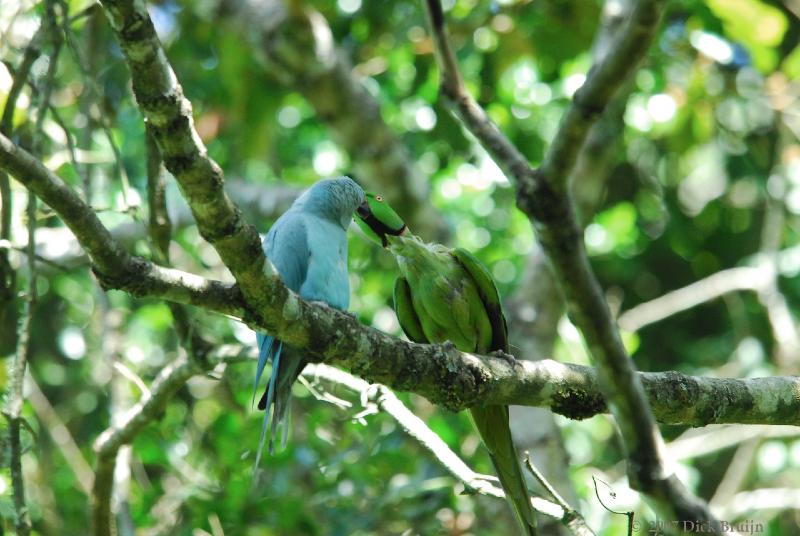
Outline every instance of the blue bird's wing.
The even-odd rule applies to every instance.
[[[257,468],[269,426],[271,408],[273,424],[269,436],[270,453],[273,449],[273,441],[277,424],[284,419],[292,384],[299,373],[299,364],[284,352],[283,343],[268,335],[257,332],[257,340],[259,348],[259,357],[254,385],[253,398],[254,400],[264,370],[268,361],[272,360],[272,371],[264,394],[259,402],[258,407],[265,410],[260,442],[256,460]],[[290,210],[277,220],[263,242],[264,253],[277,270],[284,284],[297,293],[307,276],[309,260],[309,250],[305,223],[299,211]]]
[[[297,293],[306,279],[308,271],[310,254],[306,223],[302,213],[291,209],[278,219],[265,238],[262,245],[264,253],[276,268],[286,286]]]
[[[308,214],[298,209],[291,209],[274,224],[264,242],[264,252],[276,268],[287,287],[296,292],[304,299],[326,302],[333,307],[346,310],[349,304],[349,283],[347,269],[347,238],[345,230],[342,226]],[[292,386],[307,362],[303,355],[269,336],[261,334],[258,339],[260,351],[254,394],[268,360],[272,359],[272,373],[265,392],[258,405],[259,409],[265,409],[261,440],[256,460],[257,468],[264,444],[269,438],[269,452],[273,453],[273,445],[280,425],[283,445],[287,440],[288,410]]]
[[[309,253],[305,224],[300,214],[294,211],[289,211],[276,221],[263,242],[263,250],[268,259],[276,268],[284,284],[290,289],[297,292],[305,280],[308,269]],[[263,371],[268,360],[274,360],[276,355],[280,352],[282,344],[266,334],[256,333],[259,350],[259,358],[254,385],[253,400],[257,391]],[[258,405],[262,409],[262,402]]]

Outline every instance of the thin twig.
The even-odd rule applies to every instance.
[[[666,445],[671,457],[675,460],[686,460],[712,454],[732,447],[753,439],[786,438],[792,438],[800,436],[800,427],[794,426],[733,425],[712,425],[702,428],[688,430]]]
[[[35,254],[36,261],[52,267],[62,272],[66,272],[70,271],[70,268],[52,260],[44,257],[38,254]],[[0,250],[6,250],[4,251],[13,250],[27,255],[29,251],[27,245],[23,246],[17,246],[6,240],[0,240]]]
[[[13,124],[13,118],[16,108],[16,103],[18,98],[27,82],[30,71],[34,63],[41,53],[42,40],[44,35],[45,26],[43,23],[34,35],[23,53],[23,57],[19,66],[15,71],[11,87],[8,93],[2,115],[0,118],[0,132],[6,135],[10,134]]]
[[[26,368],[30,355],[34,305],[36,297],[36,267],[34,250],[35,246],[36,212],[36,197],[29,193],[27,210],[28,222],[28,270],[29,282],[18,337],[17,351],[14,359],[5,411],[5,415],[9,422],[10,450],[11,450],[10,463],[15,513],[15,527],[18,535],[27,536],[31,530],[31,522],[25,500],[25,488],[21,462],[23,452],[21,442],[20,432],[22,420],[21,413],[24,401],[23,386]]]
[[[544,476],[532,462],[531,460],[529,451],[525,451],[525,457],[524,461],[527,468],[536,479],[555,500],[559,505],[567,511],[574,511],[558,492],[547,480]]]
[[[741,532],[752,534],[766,533],[766,524],[768,520],[762,517],[768,512],[780,513],[789,510],[800,510],[800,490],[793,488],[766,488],[737,493],[724,505],[719,508],[719,515],[724,519],[743,519],[748,513],[761,511],[762,515],[756,520],[744,520],[737,526]]]
[[[41,44],[46,26],[42,23],[23,52],[23,56],[19,66],[13,74],[13,78],[0,119],[0,135],[11,136],[13,128],[13,121],[17,101],[28,80],[32,66],[41,53]],[[3,334],[4,342],[4,352],[12,351],[16,336],[15,330],[18,322],[16,301],[16,272],[10,264],[8,250],[1,250],[0,255],[0,318],[5,326],[10,326]],[[13,205],[12,192],[8,175],[4,170],[0,170],[0,240],[11,241]]]
[[[112,426],[120,422],[123,416],[133,403],[129,386],[123,379],[131,380],[140,387],[141,399],[149,395],[149,390],[138,376],[122,362],[121,345],[124,336],[119,322],[109,322],[110,303],[107,297],[98,289],[94,289],[98,296],[101,331],[100,337],[102,350],[100,355],[104,361],[111,361],[113,369],[110,382],[109,413]],[[131,471],[130,467],[132,451],[130,443],[119,446],[113,460],[111,452],[107,453],[110,463],[104,465],[103,471],[110,471],[113,475],[109,499],[110,505],[101,504],[93,499],[93,510],[111,511],[113,516],[112,526],[108,529],[116,536],[133,536],[134,528],[128,502]]]
[[[111,427],[103,433],[95,444],[95,449],[98,454],[98,478],[100,485],[94,488],[92,510],[94,536],[105,536],[113,531],[110,502],[113,497],[118,506],[127,502],[127,479],[118,478],[121,466],[128,474],[131,453],[129,445],[132,439],[147,422],[154,419],[156,415],[152,413],[142,421],[129,415],[125,416],[119,408],[113,412],[114,416]],[[168,303],[174,319],[174,326],[183,347],[182,355],[186,365],[174,368],[171,373],[163,378],[163,385],[171,386],[155,393],[156,383],[152,393],[136,375],[117,360],[114,365],[123,375],[134,380],[142,392],[141,400],[156,400],[150,404],[165,405],[177,391],[191,376],[204,372],[210,368],[211,362],[204,357],[212,345],[193,330],[189,313],[181,304]],[[149,125],[147,131],[147,166],[149,223],[148,228],[153,256],[164,265],[169,265],[169,246],[171,239],[171,226],[167,210],[165,193],[166,189],[164,175],[161,168],[161,157]],[[132,519],[127,515],[120,520],[120,529],[132,530]],[[144,415],[148,405],[140,403],[130,411],[140,411],[139,415]],[[122,441],[111,440],[116,434],[124,437]],[[200,356],[195,357],[195,351],[200,352]]]
[[[581,514],[576,509],[572,508],[551,484],[547,480],[544,476],[532,462],[528,450],[525,453],[525,464],[527,468],[564,511],[564,515],[562,522],[577,536],[594,536],[595,533],[590,528]]]
[[[36,197],[28,191],[27,221],[27,236],[28,286],[19,331],[17,348],[8,390],[5,413],[9,422],[10,464],[15,514],[15,529],[20,536],[27,536],[31,531],[31,522],[25,498],[25,489],[21,458],[23,454],[20,433],[22,419],[21,414],[24,401],[23,386],[27,364],[31,350],[31,335],[36,294],[36,271],[35,248],[36,214]],[[33,142],[35,147],[41,141],[44,116],[48,107],[60,48],[60,41],[55,30],[57,24],[53,2],[48,0],[45,4],[45,16],[40,29],[41,35],[51,41],[52,50],[49,56],[50,64],[44,80],[38,108]],[[13,114],[14,107],[13,103],[6,106],[0,124],[10,130],[12,117],[4,114]],[[23,65],[24,76],[18,77],[15,82],[19,81],[20,87],[25,83],[30,66]],[[0,238],[5,240],[9,239],[2,232]],[[7,200],[4,194],[4,202],[10,202],[10,195]],[[31,56],[37,55],[32,51]],[[37,31],[36,42],[39,35]]]
[[[130,182],[123,161],[122,155],[118,145],[115,140],[113,134],[106,118],[103,114],[96,118],[91,118],[91,106],[87,106],[85,110],[87,125],[87,133],[91,133],[91,124],[95,121],[100,127],[111,149],[114,159],[114,171],[119,182],[123,206],[122,211],[130,212],[135,219],[139,219],[139,207],[129,204]],[[95,75],[84,60],[77,44],[70,24],[66,20],[62,27],[67,45],[81,73],[85,85],[89,87],[91,92],[97,101],[105,100],[105,96]],[[87,197],[90,187],[89,169],[85,169],[82,180]],[[64,9],[67,10],[67,3],[63,2]],[[95,4],[89,7],[95,7],[100,4]]]
[[[94,474],[72,435],[32,376],[27,374],[27,383],[30,388],[29,400],[44,428],[52,438],[54,442],[61,450],[65,460],[74,473],[81,490],[88,496],[90,495],[94,479]]]
[[[714,510],[718,510],[731,502],[732,498],[744,483],[750,473],[751,468],[757,452],[763,441],[760,437],[749,439],[738,446],[725,472],[709,502],[710,507]]]
[[[791,359],[800,348],[800,336],[785,298],[777,285],[778,268],[777,261],[780,253],[776,251],[765,251],[750,258],[755,265],[725,269],[654,299],[635,306],[619,315],[617,322],[622,329],[633,332],[699,305],[738,291],[754,291],[765,311],[777,347],[775,360],[784,368],[790,366]]]
[[[149,210],[148,229],[149,235],[157,261],[161,264],[168,265],[170,257],[169,252],[169,246],[171,238],[172,225],[167,208],[166,195],[166,182],[164,178],[160,153],[151,127],[146,124],[147,184],[148,206]]]
[[[505,495],[502,489],[496,485],[496,477],[476,473],[436,434],[424,422],[405,406],[387,386],[372,384],[334,367],[323,364],[311,364],[303,371],[303,376],[315,380],[321,378],[336,384],[341,385],[362,396],[362,402],[366,410],[359,415],[370,414],[382,410],[394,418],[407,434],[416,440],[454,477],[460,482],[468,493],[477,493],[503,499]],[[576,536],[592,532],[575,532],[570,524],[572,520],[561,506],[548,501],[540,497],[532,497],[532,506],[539,512],[559,520],[571,529]],[[376,408],[369,408],[370,404],[374,404]],[[358,414],[354,419],[360,420]]]
[[[187,304],[202,304],[211,310],[224,314],[240,318],[245,314],[243,301],[237,288],[230,284],[205,279],[195,275],[159,266],[131,255],[114,239],[95,213],[63,180],[48,169],[33,156],[0,134],[0,169],[6,170],[57,213],[73,233],[92,260],[94,273],[105,287],[125,289],[135,295],[157,295],[170,301]]]
[[[21,461],[23,451],[21,441],[20,432],[22,419],[21,414],[24,399],[23,392],[23,383],[30,350],[32,321],[36,287],[35,259],[33,254],[35,230],[35,197],[29,194],[28,213],[28,257],[29,283],[19,331],[17,348],[8,390],[5,413],[9,422],[10,450],[10,464],[15,514],[15,527],[18,535],[27,536],[31,530],[31,522],[25,500],[25,489]]]
[[[644,327],[732,292],[746,290],[750,291],[761,292],[770,284],[771,278],[769,270],[758,267],[737,267],[720,271],[686,286],[667,293],[654,299],[635,306],[619,315],[617,322],[621,328],[632,332],[640,330]]]
[[[634,520],[634,511],[629,511],[623,512],[614,510],[605,505],[603,501],[600,497],[599,491],[597,485],[598,481],[605,485],[609,490],[609,494],[614,498],[616,495],[609,484],[593,475],[592,478],[596,497],[604,509],[613,514],[626,516],[628,520],[627,529],[627,536],[633,536]]]
[[[800,349],[800,333],[785,297],[778,285],[778,254],[783,239],[785,216],[785,204],[783,199],[777,199],[768,193],[766,203],[761,238],[759,262],[762,268],[770,274],[769,283],[758,292],[759,301],[765,309],[775,343],[774,357],[779,370],[784,374],[797,371],[796,356]],[[779,160],[774,150],[772,157],[774,166]]]
[[[153,383],[149,395],[145,395],[129,410],[99,436],[94,445],[97,458],[94,486],[92,496],[92,528],[94,536],[108,536],[112,534],[112,515],[110,507],[113,487],[114,469],[118,452],[121,447],[131,442],[141,429],[156,419],[173,395],[181,387],[194,375],[202,372],[186,353],[182,352],[176,360],[164,368]]]
[[[149,390],[145,383],[138,375],[122,362],[118,360],[115,360],[112,366],[121,376],[126,378],[138,388],[142,396],[145,396],[149,395]]]
[[[82,9],[82,10],[68,18],[68,23],[72,24],[76,22],[85,17],[88,17],[94,14],[98,10],[102,8],[99,2],[95,2]]]
[[[75,143],[73,136],[57,108],[50,104],[49,110],[55,122],[62,131],[65,137],[69,159],[76,173],[80,176],[82,168],[78,161]],[[85,178],[82,177],[82,182],[85,183]]]

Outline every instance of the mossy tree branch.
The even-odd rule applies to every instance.
[[[166,268],[128,254],[111,236],[88,205],[56,176],[29,154],[0,135],[0,167],[16,177],[59,215],[76,235],[95,263],[95,273],[104,287],[120,289],[139,297],[151,297],[199,307],[208,311],[247,319],[253,328],[270,332],[300,348],[306,348],[317,361],[338,365],[372,381],[379,382],[399,390],[412,391],[453,410],[461,410],[479,401],[495,403],[550,407],[556,412],[572,418],[585,418],[607,411],[596,370],[590,367],[560,363],[550,360],[535,362],[519,361],[513,366],[501,358],[468,354],[446,345],[420,345],[392,337],[360,323],[350,316],[320,304],[306,302],[291,292],[261,315],[278,317],[270,325],[260,322],[245,303],[237,286]],[[740,380],[693,377],[674,372],[638,374],[660,423],[700,425],[715,423],[800,424],[800,379],[791,376]],[[271,331],[275,322],[281,329]]]

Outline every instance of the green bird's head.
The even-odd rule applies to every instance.
[[[358,218],[357,222],[368,238],[384,247],[388,245],[388,236],[399,236],[403,234],[407,231],[407,227],[404,221],[380,195],[369,193],[366,193],[366,200],[358,207],[356,211]]]

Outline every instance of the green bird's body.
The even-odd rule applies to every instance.
[[[508,353],[507,328],[498,291],[488,271],[474,256],[462,249],[451,249],[439,244],[429,244],[408,233],[405,223],[379,195],[367,193],[366,199],[357,210],[360,226],[368,237],[389,250],[396,258],[400,272],[394,288],[394,306],[400,325],[410,340],[420,343],[441,343],[449,341],[462,351],[483,354],[499,351]],[[537,536],[536,519],[509,426],[508,406],[486,405],[471,408],[470,413],[481,438],[488,451],[508,500],[526,536]]]
[[[388,249],[395,255],[401,275],[396,281],[394,291],[394,307],[402,328],[410,340],[421,343],[441,343],[449,340],[461,351],[485,354],[495,351],[508,352],[507,330],[497,289],[488,271],[477,259],[463,249],[450,249],[442,245],[425,243],[415,236],[387,236]],[[537,534],[535,515],[509,427],[508,406],[487,405],[470,408],[472,419],[488,451],[508,500],[526,536]]]

